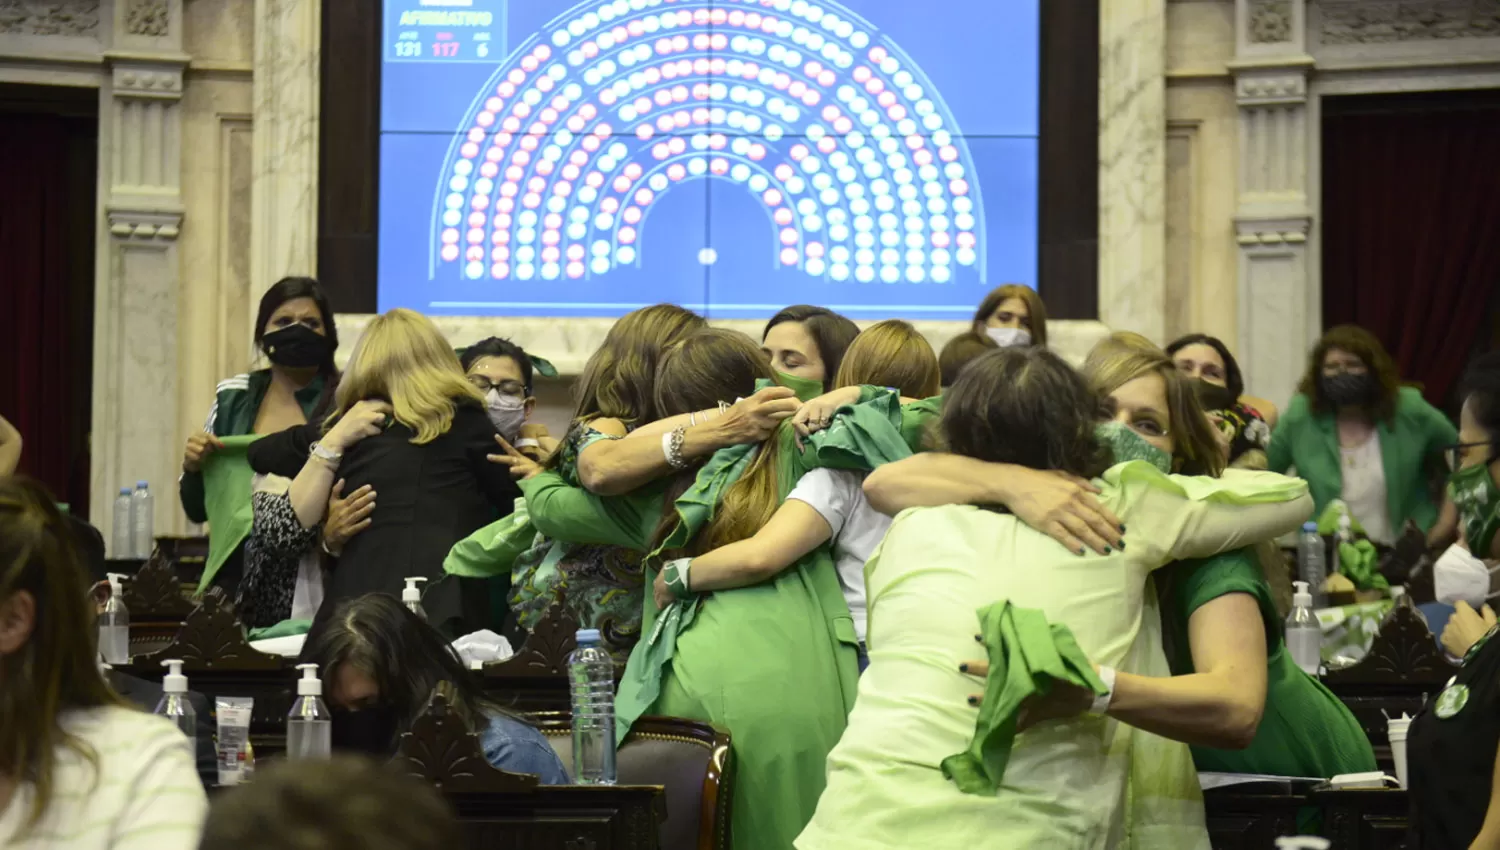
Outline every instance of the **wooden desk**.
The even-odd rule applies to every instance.
[[[1207,825],[1213,850],[1274,850],[1276,837],[1298,835],[1297,818],[1299,810],[1311,804],[1307,791],[1290,790],[1282,783],[1250,783],[1211,790],[1204,793]]]
[[[1312,801],[1323,810],[1323,834],[1332,841],[1332,846],[1341,850],[1409,850],[1409,797],[1404,789],[1369,789],[1365,790],[1320,790],[1312,793]]]
[[[477,850],[659,850],[658,822],[666,817],[663,789],[657,786],[538,786],[534,790],[511,793],[445,793],[457,812],[470,847]]]

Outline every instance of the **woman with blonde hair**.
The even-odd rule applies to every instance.
[[[399,307],[373,319],[356,345],[337,392],[335,408],[288,491],[286,503],[303,529],[315,527],[323,518],[332,486],[340,480],[351,493],[367,486],[379,496],[369,514],[369,527],[347,541],[327,583],[321,610],[373,591],[398,595],[407,576],[433,580],[422,600],[431,624],[453,636],[488,620],[485,587],[440,581],[442,560],[454,543],[511,509],[519,492],[506,468],[486,460],[495,448],[496,427],[489,420],[481,393],[467,380],[453,348],[427,317]]]
[[[192,742],[169,722],[131,708],[109,688],[97,664],[95,617],[87,579],[71,529],[48,491],[28,478],[0,478],[0,846],[27,848],[65,847],[80,850],[194,850],[208,805],[194,766]]]

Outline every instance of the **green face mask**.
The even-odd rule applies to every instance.
[[[1500,486],[1496,485],[1489,469],[1494,460],[1475,464],[1455,471],[1449,478],[1448,495],[1458,509],[1470,551],[1477,557],[1487,557],[1496,534],[1500,527]]]
[[[821,381],[801,377],[782,372],[776,371],[776,379],[779,384],[793,390],[800,401],[807,402],[824,394],[825,390]]]
[[[1170,474],[1172,470],[1172,456],[1149,442],[1137,432],[1120,422],[1110,421],[1098,425],[1096,429],[1096,438],[1110,450],[1116,464],[1138,460],[1151,464],[1163,473]]]

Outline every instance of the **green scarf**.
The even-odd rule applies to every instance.
[[[1004,599],[978,610],[983,640],[991,665],[974,735],[967,750],[944,759],[940,768],[964,793],[994,795],[1000,786],[1016,735],[1021,706],[1031,696],[1045,696],[1058,681],[1102,695],[1108,691],[1066,625],[1049,623],[1042,611],[1014,606]]]
[[[803,402],[807,402],[819,397],[825,393],[823,382],[793,375],[784,372],[776,371],[776,382],[782,386],[793,389],[798,399]]]
[[[201,471],[204,483],[206,512],[210,525],[209,555],[197,591],[199,595],[207,589],[223,564],[249,535],[253,527],[252,484],[255,474],[247,461],[247,447],[261,435],[221,436],[222,447],[204,459]]]

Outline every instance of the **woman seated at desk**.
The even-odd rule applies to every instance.
[[[319,665],[333,714],[333,747],[384,756],[394,753],[400,734],[412,726],[436,689],[443,686],[454,712],[478,735],[487,761],[499,770],[537,775],[542,784],[569,784],[568,775],[555,751],[539,731],[509,713],[484,693],[472,673],[465,669],[440,635],[390,595],[370,594],[341,603],[310,635],[300,661]]]

